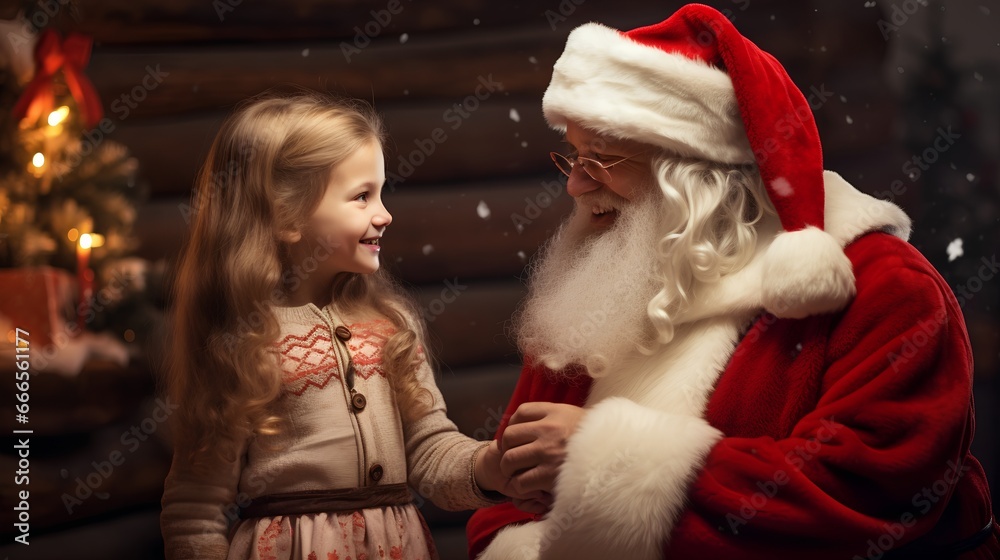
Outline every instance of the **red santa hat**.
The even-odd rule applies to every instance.
[[[775,238],[764,257],[763,308],[780,317],[799,317],[840,310],[855,293],[852,268],[839,242],[824,231],[824,188],[821,144],[809,104],[778,61],[741,35],[725,16],[711,7],[690,3],[659,24],[622,32],[592,22],[572,30],[563,53],[554,66],[552,79],[543,99],[543,111],[551,127],[564,132],[569,120],[601,134],[657,146],[684,156],[730,164],[756,164],[784,230]]]

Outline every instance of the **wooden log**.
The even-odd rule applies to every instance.
[[[439,282],[447,278],[460,277],[464,279],[515,278],[519,276],[528,260],[568,212],[572,203],[556,173],[531,178],[444,186],[403,187],[392,193],[386,193],[385,202],[394,218],[384,239],[383,264],[404,281],[414,284]],[[175,258],[186,235],[192,210],[187,200],[180,197],[153,201],[140,207],[135,232],[140,240],[139,256],[150,260]]]
[[[577,2],[514,5],[476,0],[442,0],[431,3],[408,0],[381,0],[376,2],[357,0],[341,0],[333,4],[326,0],[287,0],[279,3],[238,0],[176,0],[166,3],[149,0],[96,0],[81,4],[77,18],[61,18],[63,25],[91,35],[100,43],[115,44],[164,43],[183,41],[299,41],[317,39],[353,40],[359,30],[370,38],[397,38],[405,31],[415,36],[465,29],[555,24],[568,30],[592,19],[628,23],[624,16],[630,12],[662,17],[663,10],[650,7],[648,3],[640,0],[619,0],[612,4]],[[13,19],[17,7],[0,12]]]
[[[482,80],[501,84],[505,94],[531,93],[539,99],[550,79],[552,66],[561,51],[565,37],[545,29],[534,28],[484,32],[426,39],[402,45],[397,41],[380,41],[362,49],[352,50],[332,41],[305,46],[301,43],[204,45],[164,48],[96,48],[87,70],[110,117],[120,120],[228,109],[240,101],[274,86],[297,85],[377,101],[447,98],[457,101],[474,92]]]
[[[629,5],[612,10],[586,4],[567,16],[545,17],[543,12],[504,9],[516,20],[516,26],[475,26],[468,23],[427,32],[413,31],[402,44],[398,35],[379,35],[368,41],[340,40],[329,27],[324,35],[309,39],[300,33],[283,42],[261,42],[261,36],[248,29],[244,42],[144,46],[142,40],[126,48],[111,43],[96,46],[87,70],[110,116],[133,118],[232,108],[235,103],[278,84],[296,84],[379,101],[467,95],[469,85],[483,75],[504,83],[507,92],[541,94],[548,82],[553,64],[562,50],[566,35],[574,26],[589,21],[583,14],[592,11],[592,18],[623,29],[657,20],[647,7]],[[795,33],[767,34],[778,18],[764,9],[742,10],[735,6],[720,6],[730,12],[736,23],[782,61],[799,84],[807,88],[825,77],[827,67],[837,59],[879,59],[885,42],[874,43],[869,32],[863,41],[844,41],[844,25],[858,19],[858,14],[844,13],[842,19],[829,18]],[[808,19],[814,14],[804,5],[791,12],[783,7],[779,21]],[[239,14],[264,16],[268,10],[248,3],[240,6]],[[351,5],[345,10],[360,9],[368,15],[370,6]],[[410,15],[416,4],[399,13],[401,17]],[[206,5],[200,4],[200,15],[208,16]],[[356,20],[339,17],[341,26]],[[139,7],[135,16],[140,20],[146,16]],[[292,17],[286,9],[276,19]],[[240,29],[235,22],[222,30]],[[149,29],[149,37],[156,37],[155,29]]]
[[[480,364],[499,363],[509,363],[518,360],[516,348],[507,335],[511,318],[525,294],[525,286],[517,280],[486,282],[469,282],[459,277],[456,281],[449,279],[434,285],[424,285],[414,291],[415,300],[428,328],[431,352],[443,370]]]
[[[391,181],[395,186],[465,180],[472,178],[496,178],[547,172],[552,166],[547,152],[562,149],[559,134],[548,129],[541,114],[540,97],[505,96],[500,94],[479,102],[475,95],[432,103],[380,106],[391,138],[386,146],[387,166]],[[157,197],[170,194],[189,196],[194,178],[223,119],[224,114],[215,113],[196,117],[121,122],[107,137],[126,145],[140,162],[142,175],[151,185],[151,190]],[[474,92],[476,84],[470,84],[470,92]],[[516,121],[511,115],[516,110]]]

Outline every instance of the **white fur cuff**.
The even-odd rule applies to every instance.
[[[525,524],[508,526],[499,531],[490,544],[477,558],[477,560],[535,560],[539,558],[540,550],[540,544],[544,527],[544,522],[529,522]]]
[[[701,418],[666,413],[636,404],[628,399],[614,397],[604,400],[587,413],[568,445],[567,457],[557,481],[555,506],[544,520],[539,545],[542,558],[627,558],[631,559],[660,558],[662,548],[685,504],[688,487],[701,468],[708,453],[723,435]]]

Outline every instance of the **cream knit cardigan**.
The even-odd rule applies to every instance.
[[[196,470],[175,453],[162,498],[161,526],[168,560],[194,558],[226,558],[230,526],[238,519],[238,509],[256,497],[277,493],[405,483],[441,508],[452,510],[480,508],[495,504],[475,484],[472,467],[475,455],[484,444],[461,434],[446,415],[445,404],[426,362],[418,371],[419,380],[435,399],[431,412],[413,422],[402,422],[381,363],[381,349],[393,326],[381,317],[341,317],[329,306],[322,309],[310,304],[293,308],[275,308],[281,327],[279,342],[286,395],[279,401],[279,411],[288,419],[286,431],[279,436],[250,439],[226,450],[232,458]],[[345,325],[352,333],[345,345],[355,366],[354,387],[367,401],[364,409],[354,412],[350,405],[351,395],[341,374],[345,371],[344,346],[336,339],[335,328]],[[354,446],[335,445],[334,428],[342,436],[348,420],[354,435]]]

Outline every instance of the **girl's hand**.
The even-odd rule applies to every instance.
[[[540,491],[521,493],[514,487],[512,479],[501,472],[501,454],[497,440],[493,440],[477,454],[474,468],[476,484],[484,491],[495,491],[500,492],[512,498],[515,506],[532,513],[543,513],[551,507],[552,499],[551,494]]]
[[[542,402],[527,402],[520,405],[511,418],[502,438],[500,469],[503,475],[510,478],[509,488],[516,494],[522,496],[533,495],[536,503],[524,504],[529,512],[542,506],[550,508],[556,476],[566,454],[566,444],[585,412],[582,408],[570,404]]]
[[[474,468],[474,477],[477,484],[482,491],[498,491],[503,492],[504,487],[508,485],[509,479],[503,475],[500,469],[501,454],[496,440],[491,440],[488,445],[476,454]]]

